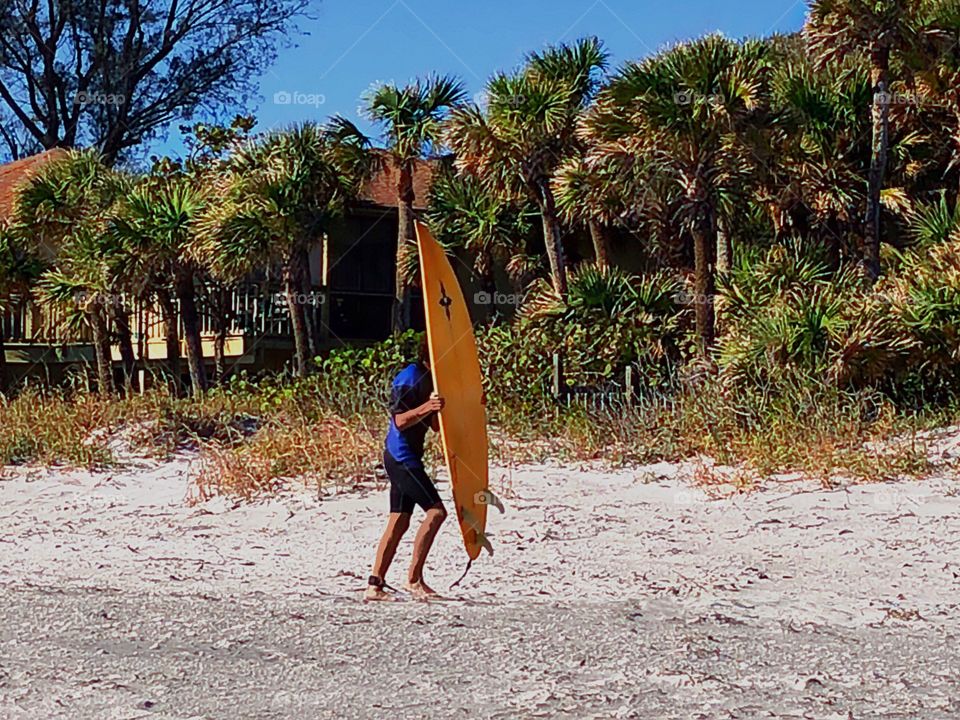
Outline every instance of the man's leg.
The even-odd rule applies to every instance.
[[[372,570],[372,575],[382,581],[384,580],[395,555],[398,546],[404,534],[409,527],[411,514],[406,512],[391,512],[384,532],[381,538]],[[364,599],[377,600],[385,599],[389,597],[382,588],[374,585],[368,585]]]
[[[423,571],[426,559],[436,536],[447,515],[444,505],[438,502],[426,510],[426,516],[419,528],[414,542],[413,555],[408,578],[408,589],[418,595],[432,595],[436,593],[423,581]]]

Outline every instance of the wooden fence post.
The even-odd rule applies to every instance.
[[[629,407],[633,406],[634,395],[633,388],[633,365],[627,365],[625,372],[624,388],[626,405]]]
[[[553,353],[552,378],[552,390],[555,397],[558,401],[562,399],[562,394],[564,386],[562,359],[559,353]]]

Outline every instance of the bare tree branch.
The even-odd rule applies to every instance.
[[[295,31],[294,21],[308,12],[312,0],[97,0],[82,2],[63,0],[0,0],[0,106],[9,122],[16,122],[42,147],[96,146],[110,162],[144,141],[162,134],[172,122],[190,120],[195,114],[237,109],[255,90],[255,80],[275,57],[276,47]],[[13,152],[9,138],[17,135],[8,124],[2,137]]]

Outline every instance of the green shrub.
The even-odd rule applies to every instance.
[[[960,237],[954,241],[912,251],[905,256],[897,277],[890,282],[887,292],[892,298],[894,315],[910,334],[915,343],[909,370],[900,376],[914,376],[921,381],[934,385],[945,383],[954,385],[960,376]]]
[[[571,385],[595,384],[611,377],[621,377],[627,365],[635,365],[651,375],[663,374],[679,360],[685,322],[689,320],[689,312],[683,301],[684,287],[681,280],[664,272],[643,276],[630,275],[619,270],[586,266],[570,275],[568,297],[562,298],[548,283],[540,281],[521,308],[515,331],[517,339],[528,349],[524,355],[544,368],[550,368],[552,355],[559,352],[563,358],[566,376]]]
[[[891,291],[887,284],[871,287],[857,270],[849,268],[833,273],[825,264],[786,247],[773,247],[760,263],[738,266],[721,284],[722,301],[720,305],[724,332],[718,342],[716,357],[724,381],[749,392],[782,380],[811,377],[841,389],[876,388],[908,373],[923,340],[899,311],[906,308],[896,300],[908,291]]]

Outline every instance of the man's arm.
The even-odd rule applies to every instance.
[[[435,394],[424,403],[418,407],[411,410],[394,415],[394,422],[398,430],[403,431],[415,425],[431,415],[435,416],[431,420],[431,427],[436,420],[436,413],[443,409],[444,405],[444,399]]]

